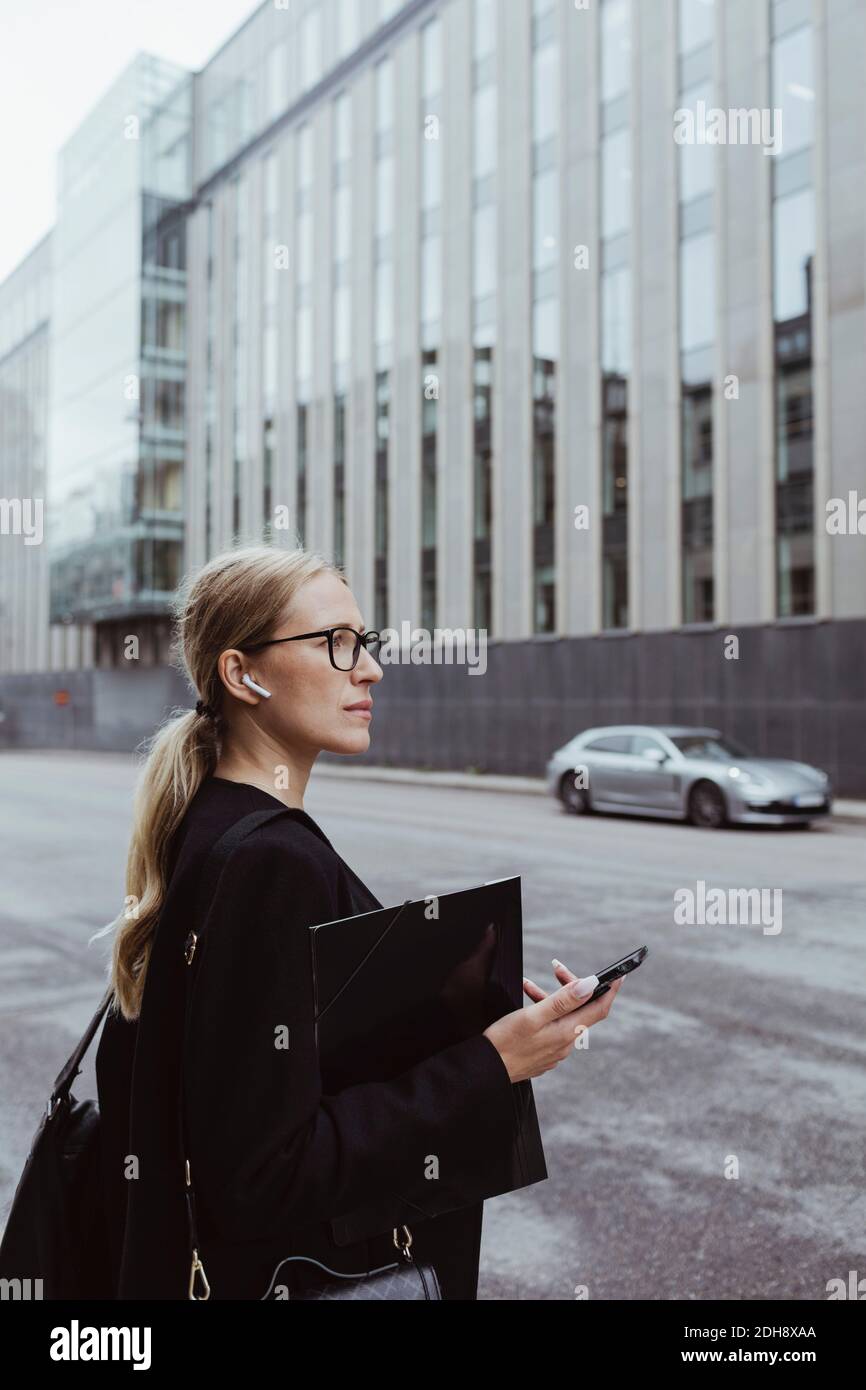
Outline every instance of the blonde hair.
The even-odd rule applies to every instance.
[[[136,792],[133,825],[126,870],[126,908],[105,930],[115,930],[110,969],[110,984],[114,991],[111,1007],[130,1020],[138,1018],[154,934],[166,893],[170,842],[199,787],[217,764],[224,721],[221,714],[225,692],[217,668],[218,658],[226,649],[254,644],[269,638],[305,583],[320,573],[332,573],[347,583],[341,571],[320,554],[302,549],[287,551],[260,545],[241,547],[215,557],[182,584],[175,605],[175,658],[202,701],[216,713],[216,719],[190,711],[175,711],[145,747],[146,756]]]

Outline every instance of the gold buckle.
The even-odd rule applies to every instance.
[[[189,1299],[195,1301],[205,1301],[209,1299],[211,1290],[205,1274],[203,1265],[198,1255],[198,1251],[193,1249],[189,1283]],[[199,1295],[194,1292],[196,1274],[200,1274],[204,1292]]]
[[[406,1235],[405,1241],[401,1241],[398,1235],[398,1228],[393,1228],[393,1242],[407,1261],[412,1261],[413,1258],[410,1252],[410,1248],[413,1242],[413,1238],[411,1232],[407,1226],[403,1224],[402,1229]]]

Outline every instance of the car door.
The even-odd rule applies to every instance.
[[[629,753],[630,734],[602,736],[583,746],[575,755],[575,766],[585,765],[588,773],[590,798],[593,803],[603,802],[621,805],[626,799],[626,777],[630,761]]]
[[[626,777],[628,798],[633,805],[657,810],[672,811],[679,809],[679,790],[680,780],[673,760],[669,755],[669,751],[659,739],[649,734],[635,734],[631,736],[629,766]],[[665,761],[655,760],[661,755]]]

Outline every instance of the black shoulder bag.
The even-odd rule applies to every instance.
[[[113,1299],[101,1191],[98,1103],[93,1100],[76,1101],[70,1088],[113,995],[109,988],[78,1045],[56,1079],[35,1135],[12,1201],[0,1248],[0,1278],[13,1282],[19,1297],[43,1299]]]

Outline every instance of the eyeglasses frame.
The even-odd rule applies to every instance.
[[[277,639],[272,639],[257,644],[247,645],[236,649],[245,652],[253,652],[269,646],[300,640],[304,640],[320,636],[327,636],[329,657],[332,666],[343,673],[356,669],[362,647],[367,651],[367,641],[374,636],[381,642],[381,633],[375,629],[362,633],[347,625],[337,625],[328,629]],[[354,660],[351,667],[345,668],[337,666],[334,656],[333,643],[333,634],[338,631],[351,631],[357,640]]]

